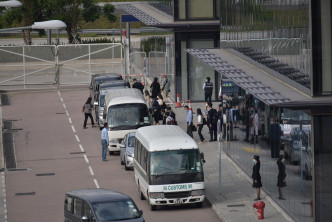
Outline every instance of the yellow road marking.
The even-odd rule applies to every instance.
[[[243,147],[243,151],[244,149],[246,152],[253,153],[257,153],[255,154],[259,153],[259,152],[258,148],[248,147]]]

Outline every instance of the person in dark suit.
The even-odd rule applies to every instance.
[[[136,81],[138,80],[135,78],[133,79],[134,85],[133,83],[132,88],[136,88],[139,89],[143,94],[144,85],[143,87],[142,83]]]
[[[286,185],[286,179],[285,181],[286,176],[286,172],[285,161],[284,155],[281,154],[278,159],[277,163],[278,167],[278,179],[277,184],[279,192],[279,199],[284,200],[286,199],[283,197],[282,190]]]
[[[269,140],[271,148],[271,157],[274,158],[278,158],[280,153],[280,138],[282,134],[281,126],[279,124],[277,119],[276,119],[274,124],[273,121],[270,125],[269,136]]]
[[[158,83],[158,79],[159,78],[155,77],[153,83],[151,85],[151,94],[153,95],[151,95],[154,99],[157,98],[157,95],[160,94],[161,91],[159,81]]]
[[[253,183],[252,187],[255,188],[256,188],[257,196],[255,200],[253,201],[257,201],[261,199],[260,196],[260,189],[262,186],[261,178],[260,173],[260,163],[259,156],[257,155],[255,155],[253,161],[254,164],[253,169],[252,175]]]
[[[210,102],[208,102],[208,118],[207,123],[209,127],[210,133],[210,138],[209,142],[216,141],[217,141],[217,131],[218,115],[216,110],[212,108],[212,103]]]

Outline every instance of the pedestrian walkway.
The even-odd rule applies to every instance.
[[[252,181],[246,173],[228,156],[222,151],[221,154],[221,194],[219,194],[219,155],[218,142],[206,142],[200,145],[200,151],[204,153],[206,162],[204,165],[204,171],[206,191],[206,196],[208,200],[212,205],[213,209],[222,221],[240,222],[247,221],[257,221],[258,217],[256,210],[252,206],[256,197],[256,190],[252,188]],[[265,221],[293,221],[291,217],[279,207],[280,206],[263,191],[261,191],[261,198],[265,203],[264,216],[265,214]],[[186,131],[186,114],[182,108],[173,108],[176,114],[176,119],[179,126]],[[192,104],[194,113],[198,107],[205,109],[204,103],[196,103]],[[209,135],[207,127],[204,125],[203,132],[206,141],[209,141]],[[196,132],[194,136],[195,141],[199,142],[199,138]],[[194,114],[194,123],[196,123],[196,116]],[[217,103],[213,105],[216,107]]]

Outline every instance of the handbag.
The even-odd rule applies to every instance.
[[[191,125],[191,129],[193,133],[194,132],[198,130],[197,129],[195,125]]]

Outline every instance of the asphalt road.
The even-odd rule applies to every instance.
[[[133,171],[126,171],[120,164],[119,155],[107,156],[109,161],[103,163],[101,156],[100,132],[98,127],[93,129],[90,124],[87,129],[83,129],[83,120],[82,107],[89,94],[88,88],[83,90],[57,91],[50,92],[11,94],[10,99],[12,105],[3,107],[3,120],[19,120],[12,123],[14,129],[22,128],[14,132],[15,150],[17,168],[26,169],[19,171],[6,171],[8,222],[51,221],[64,221],[63,205],[65,192],[72,190],[97,187],[116,190],[127,194],[132,197],[140,209],[143,210],[146,221],[218,221],[217,217],[207,202],[205,202],[202,209],[187,207],[163,207],[157,211],[151,212],[146,201],[139,200]]]

